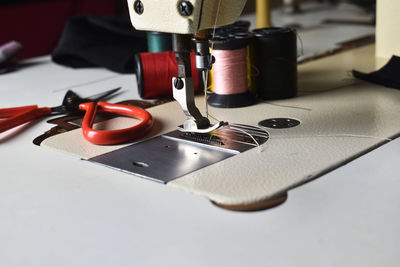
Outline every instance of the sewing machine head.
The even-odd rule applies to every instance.
[[[203,116],[195,105],[194,94],[193,80],[191,76],[190,51],[192,50],[191,37],[193,33],[196,45],[196,66],[202,73],[204,84],[207,84],[206,72],[210,69],[213,61],[212,57],[209,53],[209,46],[208,39],[210,36],[208,29],[218,26],[226,25],[235,22],[240,15],[247,0],[128,0],[131,21],[134,27],[138,30],[142,30],[173,33],[173,48],[176,55],[178,67],[178,76],[173,78],[172,84],[174,97],[181,106],[186,118],[183,124],[182,130],[189,132],[209,132],[218,127],[220,122],[212,126],[208,118]]]
[[[220,26],[233,23],[240,15],[245,5],[246,0],[159,0],[128,0],[128,4],[131,20],[133,25],[136,29],[141,30],[164,32],[183,34],[192,34],[203,29],[213,28],[215,25]]]

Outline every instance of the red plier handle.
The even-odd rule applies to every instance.
[[[100,145],[111,145],[125,143],[139,138],[145,135],[151,128],[153,124],[153,120],[151,114],[145,110],[140,108],[127,105],[113,104],[99,101],[98,103],[92,102],[84,103],[79,105],[79,108],[86,111],[85,115],[82,122],[82,128],[85,139],[92,143]],[[138,124],[129,128],[117,130],[96,130],[92,128],[97,112],[103,112],[116,114],[136,118],[142,121]]]
[[[51,114],[52,112],[51,108],[46,107],[40,108],[36,105],[26,106],[12,108],[8,108],[0,109],[0,118],[5,119],[0,121],[0,133],[11,129],[15,127],[36,119],[43,117],[43,116]]]

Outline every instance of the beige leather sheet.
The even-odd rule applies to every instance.
[[[219,120],[252,125],[257,125],[259,121],[270,118],[285,117],[301,120],[300,126],[287,129],[269,129],[270,139],[260,148],[253,149],[179,178],[167,184],[191,192],[204,196],[213,201],[225,205],[246,205],[267,200],[292,188],[315,178],[342,165],[399,135],[400,131],[400,91],[353,80],[347,72],[353,68],[363,71],[375,69],[380,63],[376,62],[373,55],[374,47],[370,46],[306,64],[299,67],[299,87],[301,96],[292,99],[268,102],[262,102],[250,107],[233,109],[221,109],[211,108],[210,113]],[[84,140],[79,129],[52,137],[43,142],[42,146],[64,151],[85,159],[117,149],[122,146],[103,147],[93,145]],[[175,129],[183,121],[183,115],[177,103],[173,102],[149,109],[157,123],[150,136],[161,134]],[[110,122],[116,126],[124,126],[128,122],[124,119],[115,119]],[[203,98],[199,97],[197,101],[200,108],[204,108]]]

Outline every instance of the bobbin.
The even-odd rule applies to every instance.
[[[237,50],[244,49],[248,46],[251,41],[252,37],[246,28],[248,24],[240,25],[221,28],[217,31],[213,39],[211,42],[213,50]],[[208,98],[208,103],[212,106],[222,108],[230,108],[243,107],[247,106],[252,105],[256,102],[255,96],[249,92],[247,87],[247,91],[243,93],[231,94],[219,94],[215,92]],[[217,74],[214,71],[213,76],[214,81],[215,79]],[[216,57],[216,61],[218,60]],[[247,74],[246,77],[247,80]]]

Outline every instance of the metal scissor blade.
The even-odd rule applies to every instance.
[[[113,94],[121,89],[121,87],[117,87],[119,88],[112,89],[92,96],[88,98],[82,98],[77,94],[71,90],[68,90],[68,91],[65,96],[61,106],[55,107],[52,108],[53,113],[59,113],[57,114],[76,112],[80,112],[79,107],[80,104],[88,102],[97,102]]]
[[[96,102],[100,100],[104,100],[104,99],[120,90],[123,87],[119,87],[114,89],[113,89],[94,95],[93,95],[87,98],[89,100],[93,102]]]

